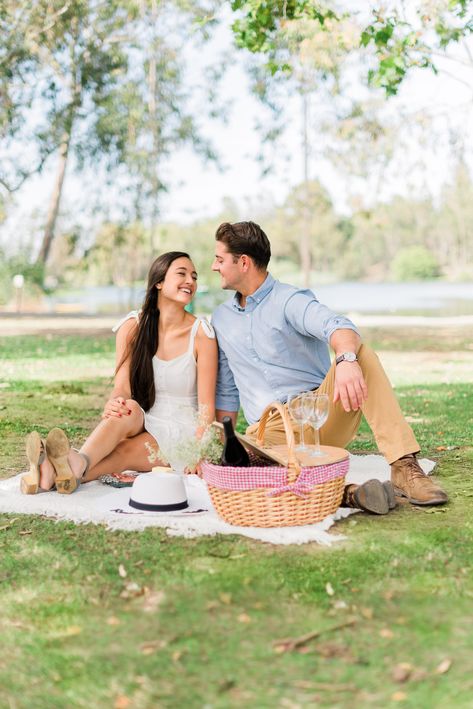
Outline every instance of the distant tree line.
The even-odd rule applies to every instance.
[[[473,183],[466,167],[460,163],[452,184],[445,187],[435,204],[432,198],[416,199],[398,196],[369,208],[357,208],[349,216],[337,213],[327,190],[318,182],[309,182],[309,222],[306,213],[306,185],[295,186],[282,205],[276,206],[262,204],[250,213],[243,213],[229,200],[221,214],[185,225],[174,223],[158,222],[155,229],[155,253],[177,248],[189,251],[198,267],[200,285],[218,290],[218,279],[211,273],[210,266],[214,251],[214,233],[219,223],[225,220],[253,219],[261,223],[271,240],[273,256],[270,269],[276,276],[303,283],[300,247],[301,230],[309,226],[310,282],[313,286],[321,282],[348,280],[381,281],[409,281],[438,278],[461,281],[473,280]],[[149,226],[137,221],[132,223],[108,222],[99,227],[92,244],[86,248],[77,232],[62,233],[53,246],[48,270],[50,287],[74,288],[83,285],[115,285],[124,287],[143,283],[149,266]],[[3,303],[12,297],[11,277],[18,271],[23,271],[30,286],[39,289],[42,283],[39,265],[29,264],[26,255],[19,254],[13,258],[3,257],[0,272],[0,299]]]
[[[0,173],[0,224],[21,186],[47,166],[56,172],[40,227],[13,256],[0,253],[0,300],[8,299],[11,275],[21,270],[33,288],[53,289],[57,284],[104,283],[126,284],[142,280],[152,254],[178,245],[191,251],[206,281],[213,248],[211,244],[216,223],[224,219],[256,218],[272,237],[275,271],[302,273],[301,282],[309,283],[314,278],[408,279],[443,276],[457,279],[471,276],[472,184],[460,150],[455,177],[437,199],[396,197],[381,203],[375,188],[369,205],[354,202],[346,214],[337,213],[327,190],[313,178],[317,161],[325,160],[347,180],[352,175],[381,182],[399,143],[403,120],[390,125],[382,111],[386,95],[395,95],[407,75],[422,66],[437,71],[437,61],[451,45],[463,46],[473,30],[473,3],[467,0],[419,0],[407,4],[399,0],[374,3],[363,14],[353,10],[349,4],[306,0],[194,0],[3,0],[0,13]],[[237,47],[253,58],[250,69],[255,94],[273,111],[274,120],[260,126],[262,170],[269,169],[285,124],[302,118],[302,182],[292,190],[282,205],[262,204],[251,214],[242,214],[230,202],[220,215],[184,227],[169,223],[161,212],[161,195],[167,188],[164,160],[185,143],[206,159],[216,158],[213,148],[200,132],[202,105],[196,109],[196,86],[187,84],[185,50],[210,38],[222,7],[231,8],[231,24]],[[60,218],[65,179],[72,168],[86,180],[93,174],[93,184],[86,184],[74,207],[92,212],[99,194],[111,189],[119,196],[111,214],[89,233],[78,218],[67,228]],[[209,115],[219,114],[218,85],[224,66],[215,61],[200,78]],[[301,116],[287,115],[290,96],[300,101]],[[464,65],[473,72],[473,54],[466,44]],[[365,88],[361,98],[351,90],[354,83]],[[423,134],[435,139],[435,132],[423,126]]]

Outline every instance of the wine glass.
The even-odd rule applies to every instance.
[[[304,395],[303,404],[308,421],[313,427],[314,431],[315,445],[311,455],[313,457],[322,457],[325,455],[320,448],[320,443],[319,430],[326,421],[328,417],[329,409],[329,398],[327,394],[317,394],[317,392],[309,392]]]
[[[288,399],[287,403],[287,407],[290,415],[293,419],[300,427],[300,443],[295,447],[295,451],[304,452],[308,450],[308,446],[306,446],[304,439],[304,424],[306,424],[308,420],[307,415],[307,410],[304,404],[304,400],[305,394],[298,394]]]

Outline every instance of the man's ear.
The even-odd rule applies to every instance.
[[[251,265],[251,259],[248,255],[244,254],[243,253],[240,257],[241,261],[242,269],[246,273]]]

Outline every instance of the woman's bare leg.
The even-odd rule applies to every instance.
[[[80,452],[86,454],[90,461],[90,468],[95,466],[112,452],[122,440],[136,436],[144,430],[144,415],[140,406],[133,400],[127,400],[126,405],[132,414],[119,417],[114,416],[102,420],[86,440],[81,448]],[[82,463],[83,470],[83,460],[77,453],[77,457]]]
[[[151,445],[154,450],[157,450],[157,443],[153,436],[147,432],[142,432],[135,436],[121,441],[111,453],[89,469],[85,476],[82,478],[82,482],[88,482],[96,479],[100,476],[106,474],[122,472],[126,470],[148,471],[155,465],[165,465],[162,461],[156,460],[151,463],[149,459],[150,452],[146,444]]]
[[[132,414],[120,417],[112,417],[102,420],[86,440],[81,449],[88,457],[90,461],[90,468],[95,466],[112,452],[122,440],[136,436],[143,431],[144,416],[141,408],[134,400],[127,400],[126,404]],[[54,469],[47,458],[40,466],[40,487],[45,490],[49,490],[54,484]],[[85,468],[85,461],[78,451],[71,450],[68,457],[69,463],[75,476],[80,478]]]

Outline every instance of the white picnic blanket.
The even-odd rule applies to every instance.
[[[218,517],[211,503],[205,483],[196,476],[186,476],[185,481],[190,509],[178,512],[154,513],[128,510],[130,488],[115,489],[98,482],[93,482],[83,485],[71,495],[62,495],[55,492],[44,492],[34,495],[23,495],[20,491],[20,474],[0,482],[0,512],[13,513],[36,514],[81,524],[104,524],[109,530],[141,530],[151,526],[164,527],[171,536],[197,537],[205,535],[228,534],[237,534],[273,544],[298,544],[313,542],[328,546],[346,538],[342,535],[327,532],[338,521],[357,511],[343,508],[317,524],[294,527],[264,528],[232,526]],[[362,483],[372,478],[383,480],[389,479],[390,469],[384,458],[378,455],[356,456],[350,454],[350,467],[347,482]],[[436,464],[432,461],[424,459],[418,461],[428,475]]]

